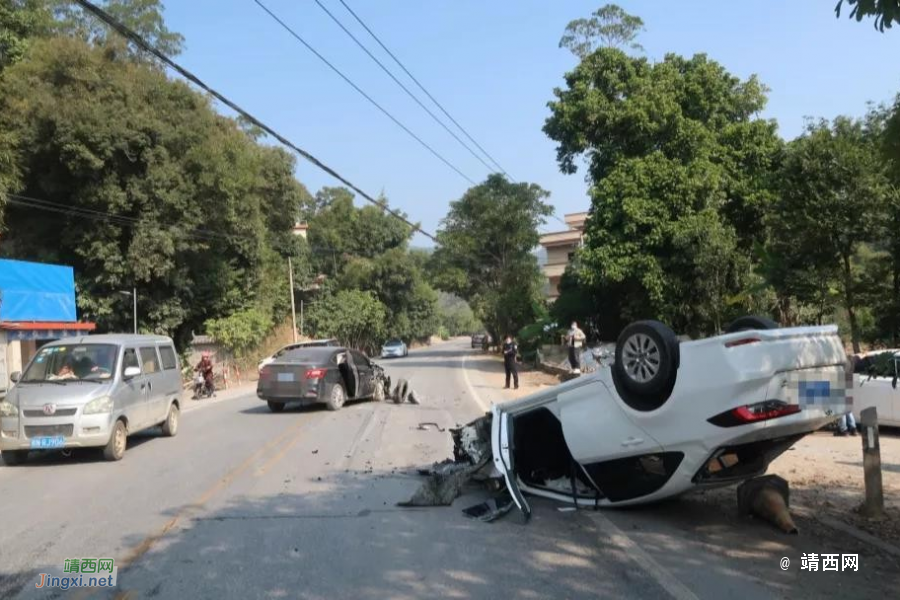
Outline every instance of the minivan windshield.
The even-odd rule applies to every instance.
[[[36,383],[46,381],[65,383],[71,381],[97,381],[111,379],[115,369],[118,347],[111,344],[77,344],[67,345],[47,346],[39,350],[20,380],[24,383]]]

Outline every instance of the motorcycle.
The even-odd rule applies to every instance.
[[[194,384],[193,389],[194,395],[194,399],[198,399],[211,398],[214,394],[214,390],[212,386],[208,385],[205,378],[201,373],[197,373],[194,379]]]

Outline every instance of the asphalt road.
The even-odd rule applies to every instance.
[[[701,496],[638,510],[560,512],[557,504],[533,499],[534,517],[526,525],[515,512],[490,525],[468,520],[459,510],[483,500],[485,493],[474,489],[451,507],[411,509],[394,506],[411,495],[420,481],[414,470],[451,455],[450,436],[420,422],[447,428],[477,417],[503,394],[485,384],[484,373],[498,366],[461,342],[450,342],[384,363],[392,378],[407,377],[424,400],[420,406],[365,402],[347,405],[342,410],[294,409],[275,415],[251,394],[191,406],[183,415],[178,437],[170,439],[151,433],[131,439],[123,461],[105,463],[98,452],[81,452],[69,458],[47,453],[18,468],[0,466],[0,598],[436,598],[771,598],[868,597],[897,587],[896,570],[860,543],[827,535],[787,537],[767,526],[734,517],[734,508]],[[119,571],[116,589],[107,591],[35,589],[41,572],[61,568],[66,558],[113,557]],[[801,552],[860,552],[861,569],[856,573],[812,573],[799,571]],[[785,572],[778,563],[783,556],[793,563]]]

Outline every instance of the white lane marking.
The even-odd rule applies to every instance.
[[[590,518],[594,520],[605,535],[602,543],[614,545],[667,592],[673,598],[677,600],[699,600],[698,596],[653,558],[617,526],[600,512],[585,512]]]
[[[468,355],[464,354],[461,361],[461,366],[465,382],[472,398],[484,412],[490,412],[491,408],[490,406],[486,406],[481,398],[474,388],[470,380],[466,366]]]

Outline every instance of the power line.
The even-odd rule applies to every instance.
[[[471,179],[401,122],[364,91],[313,47],[295,31],[259,0],[253,0],[256,4],[292,36],[304,46],[361,95],[393,122],[443,163],[473,185],[477,185],[475,181]]]
[[[381,40],[353,10],[344,0],[339,0],[344,7],[381,47],[400,67],[410,78],[460,131],[508,178],[512,181],[512,178],[494,158],[462,127],[438,101],[388,48]]]
[[[61,215],[98,221],[104,221],[125,227],[136,228],[144,226],[150,226],[160,228],[161,224],[134,217],[57,203],[32,197],[15,194],[7,194],[7,201],[10,205],[60,214]],[[200,239],[208,241],[234,241],[235,239],[254,240],[254,236],[237,234],[227,234],[201,229],[196,229],[192,231],[179,231],[185,237]]]
[[[54,202],[47,200],[19,194],[6,193],[6,203],[17,207],[35,209],[60,214],[66,216],[97,221],[104,221],[130,228],[138,228],[142,226],[151,226],[157,229],[162,228],[162,224],[135,217]],[[176,232],[185,237],[211,241],[219,240],[226,241],[241,240],[254,241],[258,238],[251,234],[227,234],[199,228],[190,231],[184,230]],[[313,254],[343,254],[342,250],[329,246],[317,245],[313,246],[307,242],[307,249]]]
[[[346,27],[320,0],[315,0],[316,4],[367,54],[407,95],[411,98],[436,122],[443,128],[461,145],[487,168],[491,173],[496,169],[490,165],[438,117],[414,94]]]
[[[257,118],[205,83],[196,76],[150,44],[141,37],[103,10],[87,0],[73,0],[78,4],[141,49],[149,53],[230,108],[314,165],[354,191],[367,201],[379,207],[433,241],[438,241],[434,235],[422,229],[421,226],[410,221],[400,213],[368,194],[310,153],[296,145]]]

